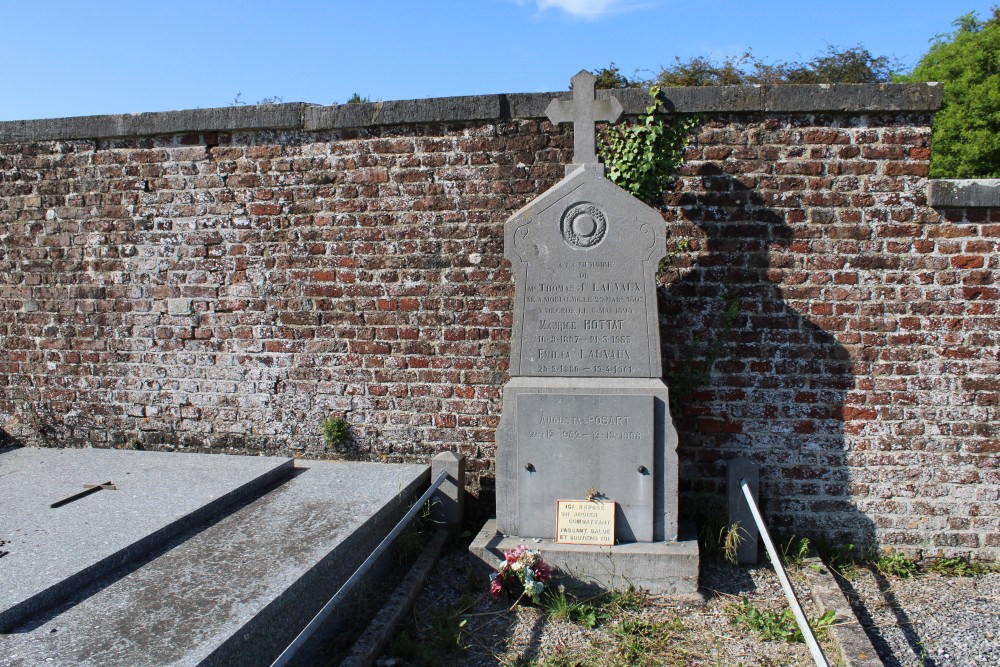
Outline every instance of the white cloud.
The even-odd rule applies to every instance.
[[[610,15],[646,6],[648,3],[639,4],[630,0],[536,0],[539,10],[543,11],[551,8],[559,8],[573,17],[591,20],[595,20]]]

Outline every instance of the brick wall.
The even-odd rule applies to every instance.
[[[724,494],[725,460],[745,452],[761,463],[762,494],[770,523],[783,531],[823,536],[837,544],[879,544],[923,553],[975,551],[988,558],[1000,553],[1000,446],[997,409],[1000,336],[995,278],[1000,267],[1000,208],[948,209],[942,214],[926,205],[930,115],[854,118],[824,115],[753,119],[730,115],[709,118],[689,152],[679,189],[667,197],[666,218],[674,239],[689,239],[695,251],[679,254],[662,293],[661,305],[668,383],[687,393],[675,416],[681,433],[682,485],[686,498]]]
[[[508,216],[562,176],[571,147],[571,134],[537,119],[549,96],[511,96],[490,111],[432,122],[358,122],[357,113],[386,117],[392,106],[360,105],[348,119],[328,109],[305,109],[327,123],[301,123],[285,108],[279,130],[241,122],[229,130],[190,122],[191,131],[98,130],[92,119],[76,134],[62,122],[52,136],[0,125],[0,428],[25,444],[265,453],[419,461],[444,448],[468,455],[474,486],[490,487],[496,425],[507,364],[512,284],[502,253],[502,225]],[[930,108],[823,113],[744,103],[725,90],[725,105],[699,103],[681,89],[674,109],[703,111],[680,181],[662,202],[673,257],[659,293],[664,357],[681,439],[682,514],[723,499],[725,459],[747,453],[762,464],[762,494],[770,522],[784,531],[909,550],[1000,556],[1000,479],[996,420],[1000,339],[996,307],[1000,209],[932,209],[926,202]],[[346,416],[354,439],[337,451],[324,451],[318,424],[329,415]]]

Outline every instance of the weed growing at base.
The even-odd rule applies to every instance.
[[[331,417],[324,420],[321,424],[321,430],[325,445],[325,450],[336,449],[347,443],[350,436],[350,424],[342,417]]]
[[[782,545],[782,556],[785,562],[789,566],[801,566],[808,556],[810,549],[810,542],[809,538],[792,536],[786,543]]]
[[[544,608],[551,618],[580,625],[587,628],[595,628],[599,623],[603,614],[591,604],[573,599],[567,595],[564,585],[559,585],[558,591],[547,596],[544,600]]]
[[[925,571],[946,576],[968,577],[1000,572],[1000,563],[987,564],[971,561],[958,557],[945,557],[936,559],[924,567]]]
[[[804,637],[795,619],[793,612],[788,608],[781,611],[762,610],[751,603],[748,598],[743,597],[739,605],[734,605],[731,609],[733,623],[747,628],[755,632],[765,641],[779,640],[789,642],[804,642]],[[826,639],[826,629],[835,621],[835,614],[834,610],[829,610],[819,617],[809,619],[809,623],[818,640]]]
[[[885,575],[900,578],[910,578],[916,575],[918,571],[918,565],[916,561],[909,559],[897,552],[897,553],[886,554],[879,556],[872,561],[872,565],[880,572]]]

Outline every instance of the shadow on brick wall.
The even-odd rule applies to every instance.
[[[681,513],[699,519],[725,517],[726,460],[745,454],[760,464],[762,508],[770,528],[777,533],[823,539],[837,546],[873,544],[874,533],[871,521],[858,511],[850,493],[850,473],[845,460],[844,403],[855,383],[848,351],[829,333],[812,323],[807,316],[824,314],[832,307],[818,296],[795,303],[814,312],[802,313],[787,302],[781,285],[809,282],[809,271],[795,266],[789,248],[796,235],[788,223],[807,229],[802,208],[769,208],[766,197],[727,175],[715,174],[685,181],[688,189],[668,194],[665,211],[672,240],[691,238],[691,251],[678,256],[689,265],[666,273],[667,283],[659,290],[665,380],[672,390],[672,410],[679,433]]]

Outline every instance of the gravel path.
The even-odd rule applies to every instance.
[[[739,568],[703,563],[701,574],[702,600],[684,602],[648,595],[638,604],[620,604],[621,598],[580,598],[599,612],[595,623],[555,619],[547,610],[524,604],[509,612],[510,602],[496,603],[486,594],[487,578],[464,551],[452,551],[439,560],[409,619],[377,665],[384,667],[492,667],[500,664],[512,667],[638,667],[658,665],[693,667],[762,667],[809,666],[813,664],[805,644],[763,640],[754,632],[732,621],[738,607],[745,604],[761,610],[780,611],[787,607],[777,579],[769,565]],[[846,585],[859,619],[841,619],[837,622],[860,623],[866,628],[881,659],[890,667],[1000,667],[1000,573],[965,578],[922,575],[908,580],[888,577],[861,567]],[[808,616],[817,616],[805,579],[793,571],[791,577]],[[829,638],[821,641],[832,666],[841,664]]]
[[[889,577],[871,569],[863,569],[842,587],[847,589],[855,613],[870,637],[877,652],[887,667],[1000,667],[1000,572],[973,577],[961,577],[927,574],[905,579]]]

